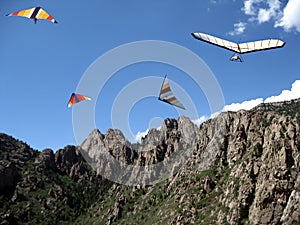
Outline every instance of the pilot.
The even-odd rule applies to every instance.
[[[235,55],[230,58],[231,61],[235,61],[240,60],[238,61],[242,62],[241,57],[240,59],[239,55]]]

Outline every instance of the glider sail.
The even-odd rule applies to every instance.
[[[167,77],[168,76],[165,76],[160,92],[159,97],[158,99],[162,101],[166,102],[177,107],[182,108],[180,109],[185,109],[185,108],[174,95],[171,90]]]
[[[90,98],[83,95],[78,94],[74,93],[73,92],[68,103],[68,107],[70,107],[75,104],[85,100],[91,100]]]
[[[269,39],[267,40],[263,40],[251,42],[244,43],[238,44],[240,53],[245,53],[257,51],[264,50],[279,48],[284,46],[285,44],[286,43],[278,39]]]
[[[37,20],[40,19],[48,20],[54,23],[58,23],[52,16],[43,9],[40,7],[34,7],[36,8],[31,8],[18,11],[5,15],[8,16],[17,16],[26,17],[34,20],[35,24]]]
[[[240,44],[228,41],[208,34],[202,33],[192,33],[192,36],[197,39],[217,46],[227,49],[236,53],[241,54],[252,52],[265,50],[279,48],[283,47],[286,43],[278,39],[274,39],[260,40],[251,42],[241,43]]]

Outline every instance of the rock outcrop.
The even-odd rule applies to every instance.
[[[108,130],[106,134],[101,134],[99,130],[94,130],[80,147],[82,154],[90,164],[96,170],[98,174],[118,183],[130,185],[134,184],[144,186],[153,184],[161,177],[171,176],[175,174],[181,166],[192,153],[192,148],[196,147],[196,140],[198,136],[199,129],[187,117],[181,117],[177,120],[173,119],[166,119],[159,130],[152,129],[142,140],[140,144],[131,145],[119,130]]]

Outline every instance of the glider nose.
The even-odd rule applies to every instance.
[[[196,33],[191,33],[191,34],[194,38],[198,37],[196,35]]]

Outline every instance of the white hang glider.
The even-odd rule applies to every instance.
[[[194,32],[196,33],[192,33],[192,36],[197,39],[206,42],[226,49],[234,52],[234,55],[229,59],[232,61],[238,61],[242,62],[241,54],[271,49],[280,48],[284,46],[285,44],[286,43],[278,39],[270,39],[254,41],[253,42],[237,43],[232,42],[207,34]]]

